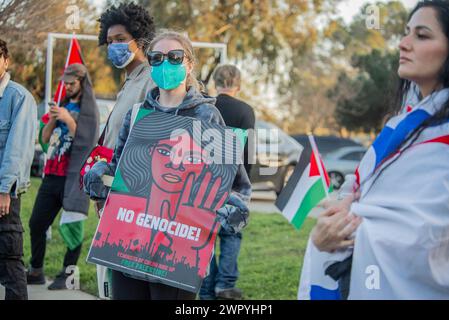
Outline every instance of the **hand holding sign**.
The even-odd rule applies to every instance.
[[[192,118],[175,116],[155,112],[144,114],[133,128],[121,155],[112,189],[105,206],[105,213],[102,217],[89,254],[89,261],[140,277],[147,279],[156,279],[165,284],[194,292],[198,292],[202,280],[206,275],[208,266],[211,258],[220,221],[217,210],[223,207],[228,198],[238,167],[234,164],[222,164],[211,161],[208,145],[194,135]],[[234,221],[236,214],[230,214],[229,208],[233,209],[240,206],[230,202],[231,206],[226,206],[227,220]],[[228,142],[229,147],[214,150],[220,158],[225,158],[225,150],[236,152]],[[200,130],[214,129],[224,135],[225,128],[213,125],[209,125]],[[173,131],[180,128],[185,129],[174,136],[183,139],[173,139]],[[96,175],[94,181],[90,181],[94,188],[102,175]]]

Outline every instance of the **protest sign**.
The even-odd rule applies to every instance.
[[[89,252],[88,261],[120,271],[142,279],[159,282],[193,292],[197,292],[206,273],[212,254],[219,223],[215,212],[226,203],[241,159],[242,148],[240,140],[232,130],[218,125],[202,122],[189,117],[177,116],[141,108],[137,116],[120,159],[112,187],[105,205],[103,214]]]

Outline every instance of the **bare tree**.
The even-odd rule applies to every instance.
[[[37,46],[41,46],[46,37],[48,32],[62,31],[65,27],[65,22],[68,16],[66,9],[69,5],[69,0],[46,0],[42,1],[34,0],[0,0],[0,33],[2,38],[10,44],[12,48],[19,46],[23,49],[28,50],[32,50]]]
[[[0,0],[0,38],[6,41],[11,52],[11,60],[10,71],[14,79],[24,85],[40,100],[44,93],[44,87],[46,40],[49,32],[71,33],[73,31],[77,33],[92,32],[93,26],[89,22],[93,21],[94,10],[90,10],[86,0],[47,0]],[[56,66],[63,65],[66,58],[67,48],[60,41],[55,47],[53,64]],[[74,30],[68,28],[74,6],[79,11],[80,15],[79,29]],[[97,53],[95,59],[101,60]],[[58,76],[54,76],[54,81],[57,81]],[[61,71],[55,68],[54,72]]]

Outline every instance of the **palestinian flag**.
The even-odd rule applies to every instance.
[[[293,226],[297,229],[300,229],[306,218],[313,208],[315,208],[322,200],[326,198],[331,191],[330,180],[319,154],[313,139],[312,147],[307,151],[303,150],[298,163],[293,174],[275,203],[276,206]]]
[[[61,76],[64,72],[64,71],[69,65],[78,63],[80,64],[84,64],[84,62],[81,53],[81,49],[80,45],[74,34],[74,36],[71,39],[69,47],[68,54],[65,66],[63,70],[62,71]],[[59,105],[60,101],[63,101],[65,97],[66,93],[64,83],[62,80],[60,80],[54,97],[54,101]]]
[[[63,210],[60,220],[59,231],[67,247],[71,250],[75,249],[82,244],[84,236],[84,222],[87,218],[86,214],[75,212],[70,212]]]

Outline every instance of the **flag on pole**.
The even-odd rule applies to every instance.
[[[63,71],[62,69],[61,75],[63,74],[66,68],[70,65],[75,63],[79,63],[84,64],[81,53],[81,49],[79,43],[74,34],[70,41],[68,52],[65,65]],[[66,93],[64,83],[62,80],[60,80],[57,87],[53,100],[59,107],[61,101],[64,100]],[[42,142],[42,131],[44,126],[48,123],[49,119],[49,114],[47,113],[42,116],[40,123],[39,137],[39,142],[44,152],[47,152],[48,144]]]
[[[66,62],[64,69],[63,71],[62,69],[62,74],[63,74],[65,70],[69,65],[77,63],[82,64],[84,64],[81,53],[81,49],[78,41],[76,38],[75,34],[74,34],[70,42],[69,49]],[[54,97],[54,101],[57,103],[58,107],[60,103],[65,97],[66,91],[65,93],[64,81],[60,80]]]
[[[309,213],[317,206],[319,202],[326,198],[331,190],[330,180],[320,156],[313,136],[309,134],[309,142],[311,147],[309,152],[303,151],[293,174],[275,203],[276,206],[293,226],[297,229],[300,229]]]

